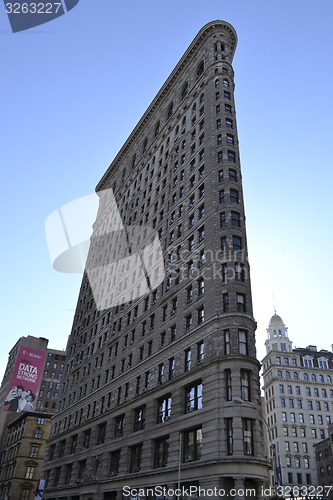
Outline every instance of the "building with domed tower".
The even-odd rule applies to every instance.
[[[288,329],[280,316],[275,313],[270,320],[267,330],[266,355],[262,361],[264,386],[264,410],[270,434],[268,443],[275,452],[275,482],[280,485],[294,487],[317,485],[318,480],[315,456],[314,444],[328,437],[328,427],[333,421],[333,352],[324,349],[318,350],[316,345],[310,345],[304,348],[294,348],[288,334]]]

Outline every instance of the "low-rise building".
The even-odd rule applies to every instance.
[[[51,424],[51,414],[42,412],[21,412],[14,421],[9,424],[7,430],[6,439],[2,453],[1,469],[0,476],[0,498],[14,500],[33,500],[41,479],[43,462],[46,450],[46,443],[50,434]]]

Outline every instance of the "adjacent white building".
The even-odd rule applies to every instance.
[[[270,432],[270,444],[275,445],[278,452],[278,461],[281,468],[281,477],[282,485],[298,486],[317,485],[318,481],[314,449],[313,445],[328,436],[328,426],[333,420],[333,353],[322,348],[319,352],[314,344],[304,348],[293,348],[288,335],[288,330],[280,316],[274,313],[267,328],[266,355],[262,362],[263,367],[264,393],[265,402],[264,409]]]

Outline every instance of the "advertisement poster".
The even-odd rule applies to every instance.
[[[6,397],[3,409],[7,412],[15,412],[19,413],[25,411],[34,411],[36,397],[45,364],[46,352],[25,346],[20,346],[14,368],[9,387],[9,391]]]

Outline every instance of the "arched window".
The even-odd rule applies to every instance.
[[[134,154],[132,160],[132,166],[131,164],[132,168],[134,168],[136,160],[136,154]]]
[[[42,437],[42,429],[40,428],[36,428],[34,432],[34,438],[37,439],[41,439]]]
[[[290,379],[290,372],[288,371],[285,372],[285,377],[286,379]]]
[[[160,127],[160,121],[158,121],[155,127],[154,136],[156,137],[158,135]]]
[[[167,118],[170,118],[172,116],[173,112],[173,102],[171,102],[168,107],[167,114]]]
[[[187,95],[188,91],[188,82],[186,82],[183,86],[181,92],[181,99],[182,99]]]
[[[293,378],[294,380],[298,380],[298,373],[297,372],[293,372]]]
[[[331,376],[329,375],[326,376],[326,381],[327,383],[331,383]]]
[[[324,378],[323,375],[319,375],[319,382],[322,383],[324,382]]]
[[[204,61],[201,61],[198,66],[197,68],[197,72],[196,75],[198,79],[203,73],[204,71]]]
[[[304,381],[308,381],[309,379],[308,374],[306,373],[304,373],[303,377]]]
[[[312,382],[316,382],[316,375],[315,374],[311,374],[311,378]]]
[[[282,372],[283,371],[279,370],[277,372],[277,377],[280,379],[282,379]]]

